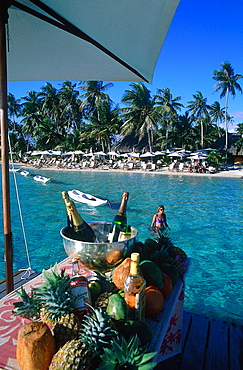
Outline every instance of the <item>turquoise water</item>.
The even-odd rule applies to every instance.
[[[78,210],[86,221],[99,220],[112,220],[120,202],[122,191],[130,191],[128,206],[128,221],[139,230],[138,240],[143,242],[151,235],[147,228],[151,221],[152,215],[156,212],[158,204],[164,204],[170,229],[169,235],[175,245],[184,249],[192,261],[186,281],[186,288],[185,309],[194,312],[224,319],[233,322],[243,322],[243,299],[242,295],[243,275],[243,206],[242,198],[243,179],[209,177],[200,175],[196,177],[154,174],[108,172],[75,172],[43,170],[38,170],[39,174],[53,178],[53,182],[45,185],[34,181],[31,176],[26,178],[17,173],[16,175],[30,257],[31,267],[39,271],[66,257],[59,231],[65,225],[66,217],[61,192],[65,190],[77,189],[85,191],[102,198],[108,198],[112,205],[113,212],[108,206],[92,208],[80,203],[76,205]],[[11,172],[11,205],[14,257],[14,271],[28,266],[21,229],[13,180],[13,176]],[[0,272],[0,278],[4,277],[3,241],[1,239]],[[37,174],[36,170],[30,170],[31,174]]]

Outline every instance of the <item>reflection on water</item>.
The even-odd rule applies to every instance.
[[[186,292],[185,309],[215,317],[222,317],[231,321],[242,322],[243,302],[242,293],[243,279],[242,275],[243,265],[243,206],[242,197],[243,183],[242,179],[208,177],[199,175],[198,177],[162,175],[158,174],[144,174],[97,172],[74,172],[40,170],[39,174],[52,178],[53,182],[42,186],[34,181],[32,177],[26,177],[16,174],[32,269],[41,270],[66,257],[59,231],[65,225],[66,219],[65,209],[61,195],[61,191],[76,189],[95,195],[101,198],[108,199],[111,205],[91,208],[85,204],[76,203],[78,210],[86,221],[111,221],[117,211],[123,191],[130,192],[127,211],[129,223],[138,229],[138,240],[142,241],[151,236],[148,229],[152,216],[156,212],[158,204],[163,204],[167,215],[168,223],[171,228],[169,235],[176,246],[181,247],[192,259],[190,270],[186,281]],[[27,262],[13,185],[13,179],[11,174],[11,205],[14,252],[14,271],[27,267]],[[4,270],[3,247],[1,247],[0,266],[0,278],[4,278]]]

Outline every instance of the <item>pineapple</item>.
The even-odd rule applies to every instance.
[[[115,338],[118,338],[118,334],[109,323],[110,317],[101,309],[95,309],[91,308],[91,310],[83,319],[81,328],[76,338],[66,343],[53,357],[49,370],[82,370],[97,369],[97,366],[100,362],[100,354],[103,353],[104,349],[109,346],[111,341]]]
[[[22,301],[14,302],[13,304],[15,308],[12,313],[17,316],[18,315],[22,316],[30,320],[36,321],[40,320],[41,308],[41,303],[40,299],[36,293],[32,290],[29,295],[22,286],[21,290],[16,292]]]
[[[133,369],[138,369],[149,370],[154,368],[158,364],[154,362],[149,361],[155,356],[157,352],[150,353],[146,353],[147,349],[147,346],[143,347],[139,347],[139,343],[137,335],[135,335],[127,343],[123,337],[118,340],[114,339],[111,344],[110,348],[104,348],[104,353],[100,356],[103,362],[98,366],[97,370],[102,370]]]
[[[94,307],[97,308],[103,308],[105,311],[108,305],[109,297],[114,293],[112,292],[104,292],[99,295],[99,296],[96,300],[94,304]]]
[[[113,282],[111,277],[108,277],[104,274],[98,271],[93,271],[94,275],[90,277],[88,279],[90,283],[93,282],[98,282],[100,285],[103,292],[110,292],[116,289],[116,288]]]
[[[53,328],[54,335],[56,340],[57,348],[61,347],[68,341],[76,337],[80,327],[80,321],[74,313],[74,304],[77,298],[71,294],[70,282],[70,278],[63,269],[60,274],[58,272],[57,265],[55,265],[53,269],[49,272],[45,270],[43,272],[44,283],[35,290],[42,304],[40,315],[41,320]]]

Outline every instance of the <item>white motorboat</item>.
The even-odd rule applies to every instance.
[[[9,168],[9,171],[12,172],[17,172],[21,169],[19,168]]]
[[[68,191],[69,197],[78,202],[80,202],[85,203],[91,206],[99,206],[107,204],[107,199],[101,199],[87,193],[82,192],[78,190],[70,190],[72,191]]]
[[[51,180],[50,178],[47,178],[43,176],[37,175],[33,177],[34,180],[40,182],[45,183]]]
[[[25,176],[25,177],[29,175],[29,171],[23,170],[19,173],[23,176]]]

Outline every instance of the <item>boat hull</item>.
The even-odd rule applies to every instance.
[[[51,180],[49,179],[51,178],[48,178],[41,176],[37,175],[33,177],[34,180],[38,182],[46,183]]]
[[[107,199],[101,199],[94,196],[90,194],[82,192],[78,190],[70,190],[72,191],[68,191],[69,197],[78,202],[81,202],[89,205],[90,206],[94,206],[94,207],[106,205],[107,203]]]

